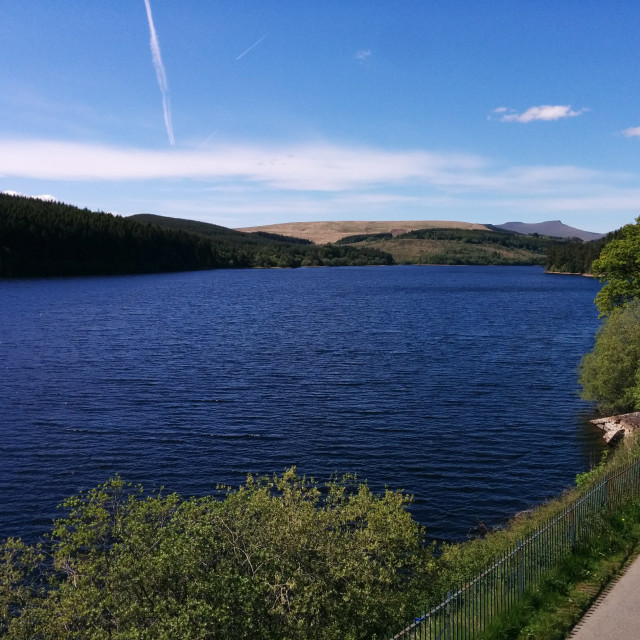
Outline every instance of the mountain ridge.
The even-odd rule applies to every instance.
[[[524,234],[531,234],[536,233],[540,235],[549,236],[557,238],[578,238],[584,241],[592,241],[597,240],[607,235],[583,230],[566,225],[559,220],[554,220],[537,223],[509,222],[499,225],[493,225],[494,228]]]

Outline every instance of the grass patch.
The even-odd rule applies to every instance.
[[[565,638],[605,587],[640,550],[640,502],[636,502],[604,518],[604,526],[601,533],[578,547],[573,555],[567,557],[552,571],[547,575],[537,590],[528,592],[520,603],[496,619],[487,632],[482,636],[484,640],[561,640]]]

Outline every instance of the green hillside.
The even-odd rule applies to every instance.
[[[391,237],[387,234],[345,237],[340,242],[356,247],[374,247],[391,254],[396,263],[403,264],[480,265],[544,265],[546,252],[549,248],[566,244],[567,241],[555,238],[533,235],[526,235],[498,230],[451,228],[427,228],[412,231]]]
[[[148,214],[136,214],[126,218],[134,221],[158,226],[163,228],[177,230],[218,239],[230,240],[242,244],[252,245],[269,244],[273,242],[292,244],[302,244],[309,245],[314,243],[308,240],[272,233],[260,232],[245,233],[214,224],[191,220]]]
[[[224,268],[327,266],[393,264],[391,256],[375,248],[320,246],[300,243],[297,239],[274,239],[261,235],[241,233],[215,225],[151,216],[153,222],[82,209],[66,204],[4,194],[0,194],[0,276],[9,277],[145,273]]]
[[[0,277],[147,273],[220,268],[291,268],[303,266],[334,266],[412,264],[471,265],[543,265],[550,271],[590,273],[592,261],[608,238],[594,242],[561,239],[535,234],[528,235],[492,228],[436,227],[419,229],[396,235],[386,232],[355,234],[327,244],[315,244],[309,240],[265,231],[243,232],[204,222],[146,214],[124,217],[31,198],[0,194]]]

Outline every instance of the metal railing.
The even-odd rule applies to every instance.
[[[521,599],[526,591],[539,585],[545,574],[574,550],[575,546],[597,534],[603,513],[621,506],[640,494],[640,459],[632,464],[608,475],[598,484],[590,488],[580,497],[542,525],[539,529],[496,558],[489,566],[473,578],[453,587],[442,601],[433,607],[429,607],[402,631],[392,636],[392,640],[472,640],[479,637],[496,617],[509,609]]]

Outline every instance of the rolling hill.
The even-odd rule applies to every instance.
[[[420,229],[431,228],[488,229],[488,225],[464,222],[440,221],[327,221],[325,222],[300,222],[264,225],[255,227],[239,228],[235,231],[249,232],[267,232],[307,239],[317,244],[334,243],[347,236],[356,235],[369,235],[381,233],[390,233],[394,236]]]
[[[588,240],[601,235],[582,231],[555,221],[537,224],[509,223],[502,225],[491,225],[454,221],[327,221],[323,222],[303,222],[276,224],[237,229],[246,232],[269,232],[304,238],[318,244],[331,243],[350,246],[375,248],[392,255],[397,264],[535,265],[545,265],[545,254],[550,247],[566,244],[570,239],[581,238]]]

